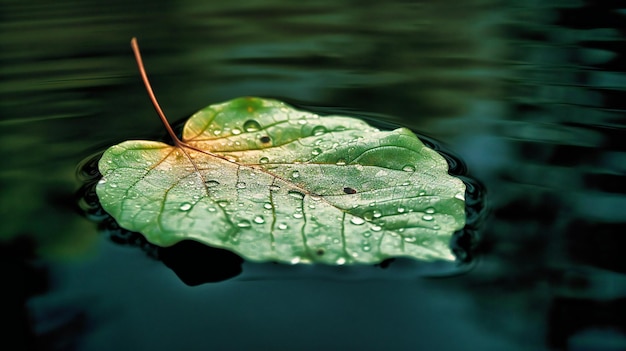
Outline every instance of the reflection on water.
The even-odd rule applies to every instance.
[[[0,126],[3,166],[0,170],[0,237],[5,242],[31,242],[51,282],[49,291],[28,299],[28,311],[36,321],[25,327],[44,346],[76,345],[78,349],[127,348],[178,348],[183,342],[206,346],[210,342],[201,337],[211,330],[210,346],[276,348],[277,340],[306,348],[373,347],[457,349],[471,344],[483,349],[623,349],[626,342],[620,329],[626,293],[626,268],[620,252],[624,244],[624,155],[623,138],[626,78],[623,45],[626,12],[618,2],[593,3],[563,0],[552,6],[533,0],[515,4],[492,0],[408,2],[319,1],[299,4],[283,1],[206,2],[187,0],[147,3],[76,1],[6,1],[0,3]],[[491,214],[480,228],[479,265],[466,275],[445,280],[364,281],[347,283],[321,279],[282,281],[278,278],[211,284],[190,288],[140,253],[111,245],[97,236],[95,226],[77,214],[73,194],[79,184],[75,174],[76,164],[87,156],[121,140],[147,138],[161,131],[138,78],[127,41],[138,35],[155,89],[170,119],[183,118],[201,107],[242,95],[276,97],[291,103],[372,114],[382,123],[396,122],[444,141],[464,159],[472,175],[486,185]],[[4,272],[19,272],[42,282],[30,268],[36,260],[24,250],[10,250],[14,255],[2,255]],[[7,285],[21,291],[20,275],[12,274]],[[444,330],[455,338],[437,337]],[[294,329],[287,335],[281,332],[287,325]],[[168,327],[171,333],[152,333]]]

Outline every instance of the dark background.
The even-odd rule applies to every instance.
[[[239,350],[244,349],[359,350],[621,350],[626,349],[626,261],[625,110],[626,106],[625,5],[620,1],[360,1],[156,1],[1,1],[0,6],[0,264],[2,318],[11,327],[2,329],[2,343],[18,342],[25,349],[58,350]],[[484,184],[489,215],[480,226],[475,268],[467,273],[433,279],[406,268],[348,267],[298,267],[244,263],[242,275],[226,281],[189,286],[161,262],[137,248],[115,244],[79,211],[77,192],[82,183],[77,174],[83,160],[122,140],[162,137],[164,131],[147,98],[128,44],[137,35],[157,95],[171,121],[183,119],[206,105],[245,95],[272,97],[303,106],[376,118],[379,122],[401,124],[439,140],[466,162],[472,176]]]

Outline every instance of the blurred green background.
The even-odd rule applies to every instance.
[[[58,350],[163,349],[345,349],[522,350],[567,349],[618,350],[626,347],[622,323],[626,313],[626,264],[624,260],[626,147],[624,142],[626,6],[617,1],[562,0],[553,2],[488,0],[448,1],[206,1],[1,1],[0,6],[0,222],[2,280],[9,297],[2,302],[16,314],[3,314],[15,327],[6,334],[30,348]],[[442,280],[423,279],[409,270],[301,268],[244,263],[244,273],[231,281],[186,287],[167,267],[136,249],[115,245],[98,232],[96,224],[81,216],[75,193],[81,184],[76,172],[83,160],[113,144],[128,139],[154,139],[164,132],[144,92],[129,45],[131,36],[138,37],[153,86],[170,120],[180,120],[206,105],[245,95],[272,97],[309,108],[368,116],[379,121],[404,125],[439,140],[466,162],[471,174],[485,185],[490,215],[480,229],[477,265],[471,272]]]

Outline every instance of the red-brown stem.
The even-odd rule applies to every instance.
[[[131,46],[133,50],[140,73],[148,94],[156,111],[169,134],[177,146],[182,146],[184,143],[178,138],[173,130],[170,125],[157,100],[154,93],[146,73],[143,63],[137,40],[134,36],[131,40]]]

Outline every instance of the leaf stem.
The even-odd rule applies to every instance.
[[[173,140],[176,145],[180,147],[184,144],[176,135],[168,121],[159,104],[154,93],[146,73],[143,63],[137,40],[134,36],[131,40],[131,44],[140,73],[148,94],[153,105],[156,111],[170,136]]]

